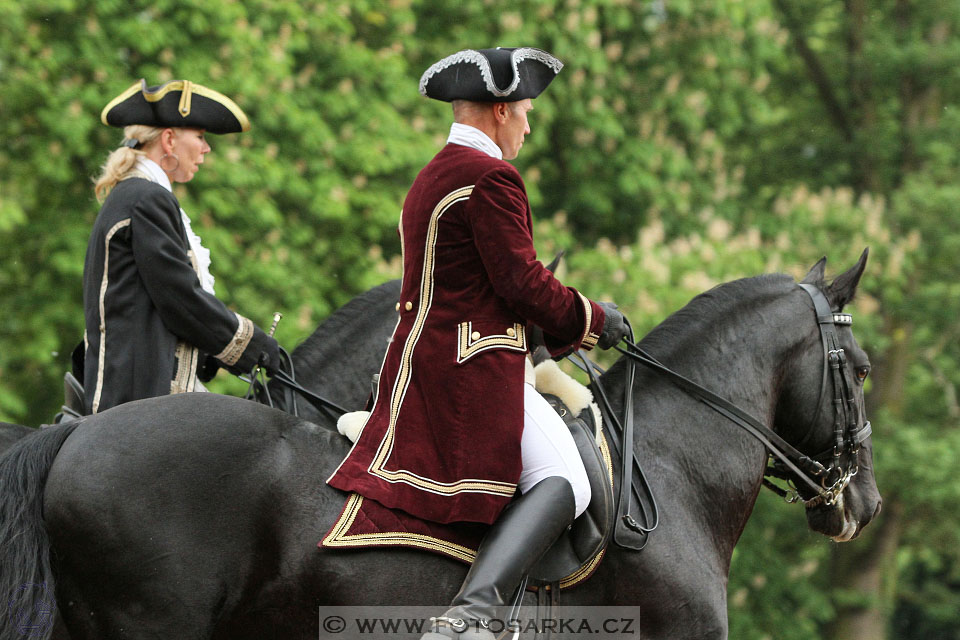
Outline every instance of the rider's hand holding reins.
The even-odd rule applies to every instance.
[[[615,303],[609,302],[596,302],[605,311],[605,317],[604,324],[601,335],[597,343],[598,347],[603,350],[607,350],[619,343],[628,332],[628,327],[622,314],[618,311],[618,307]]]
[[[280,368],[280,348],[277,341],[254,324],[254,332],[246,348],[234,366],[228,367],[228,371],[237,375],[249,374],[258,364],[272,377]]]

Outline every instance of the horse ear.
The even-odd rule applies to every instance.
[[[869,248],[865,248],[856,264],[844,273],[836,277],[826,290],[825,294],[832,306],[840,310],[853,299],[857,287],[865,269]]]
[[[827,260],[826,255],[813,266],[802,281],[802,283],[808,284],[819,285],[823,283],[825,278],[825,268]]]

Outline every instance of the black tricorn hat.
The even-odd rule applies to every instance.
[[[448,102],[459,99],[481,102],[513,102],[538,96],[550,83],[563,67],[563,63],[552,55],[540,49],[526,47],[522,48],[469,49],[458,52],[439,61],[426,70],[420,79],[419,90],[424,96]]]
[[[148,87],[145,80],[141,79],[106,105],[101,114],[102,123],[121,128],[130,125],[143,125],[159,127],[181,127],[203,129],[216,135],[250,130],[250,124],[246,115],[231,99],[218,92],[187,80],[175,80],[156,87]]]

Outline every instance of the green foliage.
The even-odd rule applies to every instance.
[[[121,133],[98,122],[105,102],[143,76],[151,85],[185,76],[234,97],[254,124],[248,133],[213,138],[207,165],[176,193],[212,254],[219,296],[263,325],[276,309],[286,313],[277,335],[291,348],[335,308],[360,291],[399,274],[398,214],[409,182],[446,139],[450,107],[420,98],[416,80],[430,63],[460,48],[532,45],[558,54],[567,67],[534,106],[530,135],[518,162],[533,203],[538,247],[544,259],[568,249],[560,276],[592,297],[619,302],[641,335],[701,291],[726,280],[780,270],[799,278],[825,253],[832,273],[846,269],[868,245],[871,259],[854,308],[856,333],[875,364],[867,394],[875,430],[875,465],[886,504],[874,535],[839,548],[806,531],[800,512],[763,495],[735,555],[730,581],[731,638],[829,638],[831,623],[865,606],[887,617],[891,637],[949,637],[956,620],[960,485],[951,477],[960,451],[960,272],[960,216],[960,63],[960,4],[818,0],[531,0],[524,2],[434,0],[274,0],[0,0],[0,244],[0,299],[6,312],[0,333],[0,419],[32,424],[50,420],[60,401],[60,378],[82,333],[81,276],[88,231],[98,209],[90,183]],[[831,572],[844,561],[845,548],[894,556],[880,582],[890,593],[858,591]],[[242,394],[244,385],[222,373],[213,389]]]

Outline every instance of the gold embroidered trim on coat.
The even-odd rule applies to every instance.
[[[214,356],[217,359],[229,366],[235,365],[246,349],[254,333],[254,325],[250,320],[238,314],[235,314],[238,320],[238,326],[235,334],[222,352]]]
[[[599,337],[590,332],[593,312],[590,300],[585,297],[581,293],[577,292],[584,306],[585,312],[585,328],[580,343],[582,348],[587,351],[591,350],[595,347]]]
[[[470,563],[476,558],[475,550],[431,536],[406,532],[388,532],[347,535],[358,513],[363,502],[363,497],[352,493],[337,523],[328,535],[320,543],[326,547],[403,546],[414,547],[437,552]]]
[[[469,199],[474,187],[472,185],[455,190],[440,200],[432,212],[428,225],[417,314],[412,328],[405,342],[401,357],[400,367],[391,393],[389,421],[385,434],[369,467],[368,472],[389,482],[405,483],[426,491],[443,495],[451,495],[462,492],[486,493],[503,496],[512,496],[516,490],[516,484],[482,479],[463,479],[447,483],[423,477],[406,470],[389,470],[384,467],[392,452],[398,415],[412,378],[412,360],[413,352],[420,338],[433,300],[435,253],[440,218],[453,204]]]
[[[175,356],[177,364],[171,381],[170,390],[171,394],[194,392],[197,381],[197,372],[199,356],[199,350],[186,342],[178,341],[175,352]]]
[[[131,225],[131,219],[127,218],[116,223],[107,233],[104,241],[105,253],[99,298],[99,330],[100,334],[98,360],[97,379],[91,409],[91,413],[97,413],[101,399],[105,365],[106,337],[105,298],[109,282],[109,264],[110,244],[114,235],[121,229]]]
[[[584,340],[583,343],[585,345],[589,345],[589,349],[594,348],[599,340],[600,336],[592,332],[590,332]]]
[[[321,543],[325,547],[358,548],[377,546],[395,547],[400,546],[419,548],[440,553],[467,563],[472,563],[476,557],[476,550],[428,535],[405,532],[384,532],[347,535],[359,512],[364,498],[354,492],[350,497],[338,521]],[[572,587],[591,576],[605,555],[606,547],[587,560],[578,570],[558,582],[563,590]],[[606,439],[598,424],[597,441],[607,472],[607,478],[611,488],[615,489],[610,450]]]
[[[464,322],[459,325],[458,355],[457,360],[458,364],[483,351],[493,348],[501,348],[526,352],[527,348],[525,337],[525,329],[522,324],[516,323],[504,334],[495,334],[481,337],[478,332],[473,332],[472,322]],[[508,333],[512,331],[514,334],[513,338]]]

